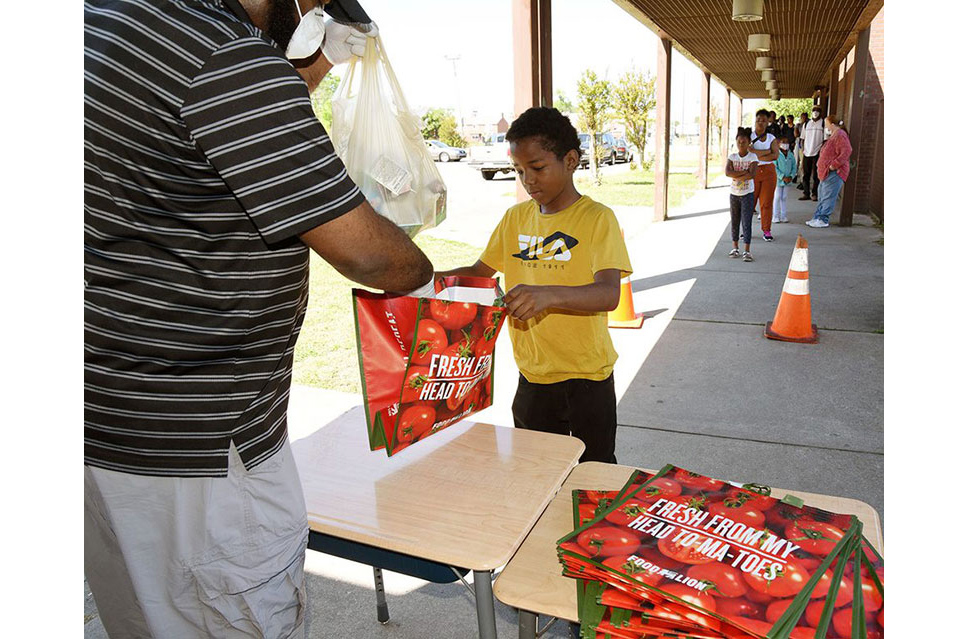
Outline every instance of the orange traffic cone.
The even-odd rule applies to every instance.
[[[810,306],[807,241],[799,233],[774,319],[766,324],[764,336],[771,339],[802,343],[818,343],[816,324],[811,324],[811,310]]]
[[[624,276],[621,281],[620,298],[617,308],[608,313],[608,324],[609,328],[641,328],[645,318],[640,314],[636,314],[634,308],[630,278],[629,276]]]

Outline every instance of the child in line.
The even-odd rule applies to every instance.
[[[754,206],[754,180],[758,164],[757,155],[751,151],[752,128],[738,127],[736,137],[737,152],[728,156],[725,171],[726,176],[732,178],[730,193],[731,230],[733,247],[727,255],[731,258],[738,258],[740,254],[738,245],[741,225],[744,245],[743,261],[750,262],[754,260],[750,252],[752,219]]]
[[[787,191],[791,189],[797,174],[797,160],[792,147],[793,139],[789,136],[779,141],[779,153],[777,158],[774,162],[777,175],[777,184],[774,199],[773,215],[772,222],[777,223],[788,223],[786,204]]]
[[[616,463],[615,444],[617,421],[613,368],[618,356],[608,334],[607,313],[618,305],[621,278],[631,273],[630,261],[616,217],[609,208],[578,192],[572,179],[580,160],[580,140],[571,122],[553,107],[534,107],[524,112],[510,127],[506,134],[514,169],[531,199],[510,207],[494,231],[485,250],[474,265],[437,274],[491,277],[498,271],[504,273],[508,290],[505,297],[509,318],[509,333],[520,377],[512,408],[515,427],[572,435],[584,442],[586,449],[580,460]]]

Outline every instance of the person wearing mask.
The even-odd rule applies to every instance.
[[[818,204],[813,218],[805,223],[814,228],[825,228],[829,226],[829,218],[833,211],[842,188],[849,175],[852,148],[847,131],[843,128],[844,124],[840,116],[831,114],[825,120],[829,138],[820,151],[817,166],[817,170],[820,181]]]
[[[789,127],[787,123],[787,118],[784,116],[780,116],[777,121],[779,132],[776,136],[779,140],[783,140],[792,135],[792,131]]]
[[[362,55],[377,26],[362,14],[348,24],[325,18],[323,2],[312,0],[86,0],[84,7],[85,188],[84,199],[85,403],[84,422],[84,571],[104,626],[110,637],[304,637],[306,601],[303,567],[308,537],[306,506],[286,431],[294,348],[307,309],[310,249],[349,279],[371,288],[407,293],[433,281],[433,265],[400,228],[374,211],[347,174],[311,104],[310,93],[333,66]]]
[[[774,200],[773,223],[788,223],[786,204],[787,190],[792,189],[792,184],[797,172],[797,164],[795,154],[791,148],[792,144],[792,134],[788,137],[779,139],[779,155],[774,163],[777,175],[777,182]]]
[[[754,177],[754,199],[759,205],[762,236],[764,240],[771,243],[774,239],[771,231],[774,195],[777,183],[777,176],[774,165],[774,161],[778,157],[779,147],[776,137],[767,131],[769,119],[769,112],[763,108],[756,112],[752,144],[750,149],[758,157],[758,167]]]
[[[825,139],[824,128],[824,123],[821,117],[822,111],[820,106],[813,106],[811,120],[805,123],[801,128],[803,143],[803,171],[804,193],[798,200],[811,199],[817,202],[819,185],[818,168],[817,163],[820,151]]]
[[[805,112],[800,114],[799,120],[796,124],[794,129],[796,146],[795,147],[798,167],[797,180],[797,187],[800,191],[804,190],[803,171],[803,128],[809,119],[808,114]]]

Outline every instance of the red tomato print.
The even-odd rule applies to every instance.
[[[721,489],[726,484],[722,481],[700,475],[700,474],[688,471],[684,469],[678,469],[673,478],[683,486],[698,491],[714,492]]]
[[[627,559],[627,555],[620,555],[607,558],[603,561],[603,565],[611,569],[622,573],[642,583],[655,586],[662,582],[664,578],[659,571],[654,572],[650,571],[636,563],[632,562]]]
[[[428,319],[421,319],[417,327],[414,347],[411,357],[411,363],[421,365],[430,363],[433,354],[441,354],[448,345],[446,333],[441,325],[435,321]]]
[[[734,598],[717,598],[717,612],[727,617],[736,618],[765,619],[765,608],[763,605],[750,601],[746,598],[742,597]],[[715,591],[711,594],[715,595]]]
[[[844,531],[829,523],[815,521],[810,519],[801,519],[787,525],[785,529],[785,535],[788,540],[800,546],[801,549],[812,554],[825,557],[831,553],[837,544],[845,535]]]
[[[594,557],[611,557],[621,555],[625,557],[634,553],[640,545],[640,538],[626,529],[614,527],[597,526],[581,532],[576,539],[577,543]]]
[[[757,592],[779,598],[792,597],[802,590],[810,577],[808,571],[800,564],[794,560],[790,560],[782,568],[777,571],[774,579],[768,581],[763,573],[753,574],[744,572],[743,577],[751,588]]]
[[[428,432],[433,426],[436,415],[434,409],[430,407],[421,405],[405,408],[398,422],[397,431],[397,442],[407,441],[411,442],[415,441]]]
[[[716,502],[708,505],[706,509],[711,515],[719,515],[734,522],[739,522],[754,528],[762,528],[765,523],[765,516],[762,511],[758,510],[750,505],[737,500],[732,500],[728,499],[721,502]]]
[[[618,508],[606,515],[607,520],[619,526],[626,526],[640,516],[646,513],[648,506],[646,503],[634,499],[630,499],[624,503]]]
[[[762,511],[766,511],[773,507],[778,503],[777,499],[765,494],[769,489],[763,486],[764,493],[757,492],[750,484],[751,488],[732,488],[726,500],[731,499],[739,500],[756,509]]]
[[[706,582],[711,585],[704,591],[718,598],[731,598],[743,596],[748,591],[748,587],[742,577],[742,571],[725,563],[715,562],[704,564],[694,565],[687,570],[687,576]]]
[[[478,308],[476,304],[465,302],[454,302],[434,299],[430,303],[430,309],[432,317],[442,326],[446,329],[459,329],[465,327],[476,317]]]
[[[661,497],[669,498],[678,495],[682,494],[682,486],[674,481],[663,477],[651,480],[653,481],[643,488],[636,488],[636,497],[641,500],[652,502]]]
[[[404,381],[401,400],[401,404],[406,404],[419,401],[421,391],[429,379],[429,367],[425,366],[411,366]]]
[[[659,551],[663,554],[682,563],[697,565],[716,561],[715,557],[710,557],[697,551],[697,548],[708,538],[702,535],[690,545],[683,545],[683,538],[676,541],[671,540],[678,534],[674,533],[669,536],[660,540],[658,544]]]

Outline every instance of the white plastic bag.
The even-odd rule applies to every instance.
[[[401,227],[412,237],[421,231],[438,225],[444,220],[446,212],[446,187],[425,145],[420,132],[420,119],[411,113],[386,55],[381,37],[367,38],[365,56],[352,60],[332,100],[332,139],[336,150],[351,177],[376,211]]]

